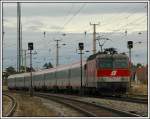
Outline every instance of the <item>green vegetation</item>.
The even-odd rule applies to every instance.
[[[51,62],[47,63],[46,63],[43,65],[44,69],[53,68],[53,64],[52,66]]]
[[[32,71],[36,71],[35,70],[33,67],[30,69],[30,67],[21,66],[21,72],[30,72],[31,70],[32,68]]]

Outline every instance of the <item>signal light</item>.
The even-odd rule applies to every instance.
[[[133,41],[128,41],[128,43],[127,44],[129,49],[133,48]]]
[[[84,48],[84,44],[80,42],[79,45],[79,50],[83,50]]]
[[[28,50],[33,50],[33,44],[34,43],[30,42],[28,44]]]

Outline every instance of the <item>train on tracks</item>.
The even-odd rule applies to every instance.
[[[83,65],[82,70],[83,73],[82,78],[82,90],[87,93],[111,94],[124,94],[128,90],[130,81],[130,64],[129,59],[127,55],[123,53],[109,52],[99,52],[95,54],[88,57],[86,61],[83,61]],[[81,73],[80,62],[74,64],[59,66],[54,68],[46,69],[39,71],[33,72],[32,75],[32,85],[35,91],[51,91],[55,90],[60,91],[69,91],[74,92],[72,91],[79,92],[81,89]],[[8,87],[11,91],[11,89],[29,90],[31,84],[30,73],[20,73],[22,74],[17,74],[9,76],[8,79]]]

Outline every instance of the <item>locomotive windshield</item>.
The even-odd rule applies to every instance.
[[[101,58],[103,59],[99,59],[97,63],[98,68],[127,68],[128,66],[128,64],[127,59],[121,58]]]
[[[112,59],[108,58],[110,59],[106,58],[108,59],[101,59],[99,62],[98,66],[101,68],[112,68],[113,67],[113,63]]]
[[[127,68],[128,66],[128,64],[127,59],[125,59],[121,58],[123,59],[119,58],[121,59],[118,58],[114,60],[114,64],[115,68]]]

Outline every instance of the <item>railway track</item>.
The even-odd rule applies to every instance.
[[[70,95],[69,97],[65,96],[60,96],[55,94],[39,93],[35,93],[36,96],[40,97],[45,98],[56,101],[57,102],[62,103],[75,109],[81,112],[87,116],[90,117],[139,117],[140,115],[135,114],[123,111],[122,111],[108,107],[96,104],[95,104],[88,102],[78,100],[74,98],[70,98]]]
[[[123,96],[119,97],[111,96],[94,96],[97,98],[109,99],[114,100],[123,101],[135,103],[148,104],[148,99],[146,98],[139,98],[133,97]]]
[[[120,100],[130,102],[140,103],[144,104],[148,104],[148,98],[141,98],[131,97],[126,96],[119,98]]]
[[[145,96],[144,98],[142,97],[137,97],[139,98],[135,97],[131,96],[133,97],[126,95],[118,97],[114,96],[102,96],[96,95],[98,96],[90,95],[86,96],[88,95],[81,95],[84,97],[92,97],[104,99],[109,99],[113,100],[122,101],[134,103],[147,104],[148,104],[148,97]],[[81,96],[79,95],[75,95],[77,94],[71,95],[64,94],[67,96]]]
[[[85,95],[82,96],[88,97],[92,97],[104,99],[108,99],[120,101],[130,102],[135,103],[148,104],[148,96],[146,97],[147,96],[141,97],[136,97],[133,95],[132,97],[127,95],[119,96],[121,97],[111,96],[103,96],[105,95],[101,96],[97,95],[98,96],[90,95],[87,96]],[[80,95],[76,95],[74,96],[78,96]]]
[[[104,99],[109,99],[113,100],[122,101],[130,102],[144,104],[148,104],[148,96],[143,95],[145,96],[141,96],[141,95],[137,97],[137,95],[125,95],[120,97],[112,96],[99,96],[87,95],[89,96],[85,95],[81,95],[84,97],[92,97]],[[75,95],[77,94],[71,95],[66,94],[66,96],[81,96],[79,95]],[[19,92],[21,91],[16,91]]]
[[[9,108],[8,112],[5,113],[4,117],[10,117],[14,114],[17,104],[16,100],[14,100],[16,99],[11,96],[7,94],[3,93],[3,95],[8,97],[11,101],[11,104]]]

